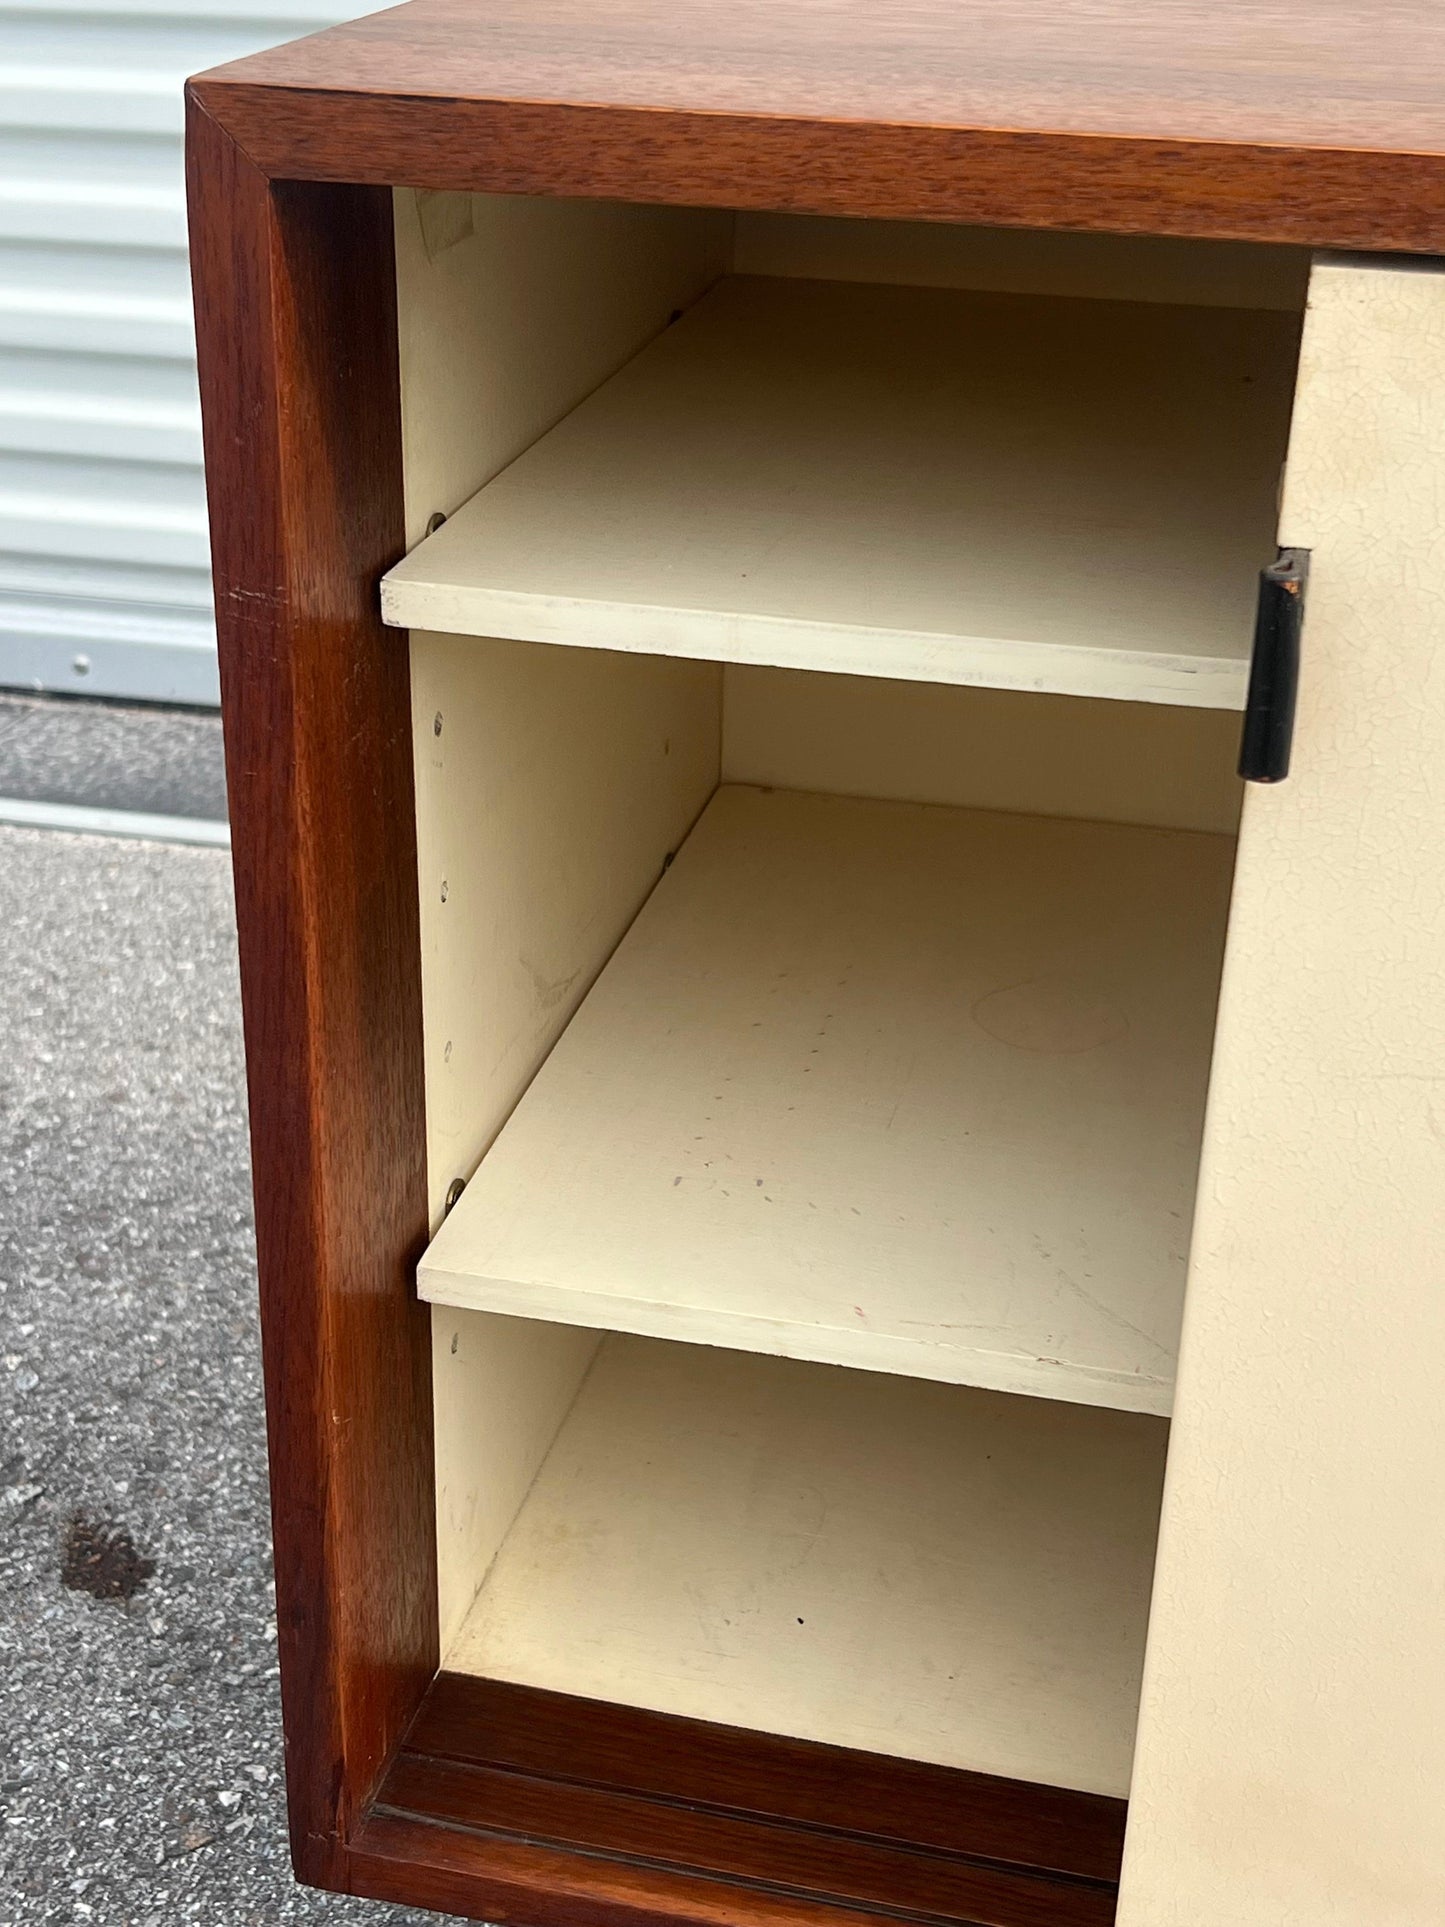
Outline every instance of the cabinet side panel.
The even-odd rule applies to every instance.
[[[432,1451],[427,1321],[411,1286],[426,1227],[420,985],[405,653],[380,622],[375,584],[402,546],[401,481],[390,196],[370,189],[266,182],[194,101],[187,134],[191,229],[250,1100],[292,1854],[302,1876],[329,1886],[344,1882],[344,1842],[436,1666],[435,1568],[429,1503]]]
[[[412,655],[429,1150],[434,1223],[453,1179],[469,1177],[717,784],[721,670],[715,664],[412,633]]]
[[[899,681],[732,664],[724,670],[723,780],[796,789],[1233,834],[1238,821],[1242,786],[1235,774],[1240,718],[1232,712]]]
[[[451,512],[613,373],[728,267],[734,222],[731,213],[501,195],[397,191],[395,205],[407,545],[416,545],[434,511]]]
[[[1445,1562],[1445,1440],[1439,1404],[1445,1365],[1445,313],[1445,275],[1438,268],[1323,261],[1313,272],[1281,539],[1314,550],[1292,771],[1286,783],[1247,794],[1200,1189],[1121,1906],[1120,1927],[1436,1927],[1445,1916],[1445,1667],[1441,1663]]]
[[[601,1333],[438,1305],[433,1311],[433,1380],[435,1400],[438,1541],[443,1553],[439,1568],[440,1648],[445,1665],[466,1615],[575,1398],[601,1342]]]

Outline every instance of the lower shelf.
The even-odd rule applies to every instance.
[[[718,791],[482,1162],[420,1263],[419,1290],[432,1302],[1163,1414],[1170,1406],[1233,853],[1222,836],[725,786]]]
[[[1124,1823],[1123,1802],[908,1763],[446,1673],[437,1678],[351,1850],[353,1885],[361,1891],[498,1920],[543,1918],[593,1927],[741,1927],[857,1927],[863,1922],[900,1919],[958,1927],[1107,1927],[1113,1916]]]
[[[1128,1790],[1167,1427],[1150,1417],[614,1334],[605,1339],[445,1662],[457,1672],[957,1768],[1108,1795]]]

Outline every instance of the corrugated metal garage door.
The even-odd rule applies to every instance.
[[[196,703],[217,701],[182,183],[182,82],[189,73],[368,9],[364,4],[330,10],[306,0],[35,0],[28,7],[0,8],[0,685]]]

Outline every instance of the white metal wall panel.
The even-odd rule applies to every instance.
[[[317,0],[33,0],[27,6],[0,6],[0,685],[209,705],[218,698],[185,230],[182,84],[189,74],[369,9]]]

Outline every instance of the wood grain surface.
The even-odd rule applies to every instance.
[[[744,0],[725,8],[680,0],[417,0],[202,77],[199,94],[267,174],[276,176],[1291,242],[1326,246],[1427,251],[1445,246],[1445,13],[1426,0],[1371,7],[1362,0],[1158,0],[1147,8],[1126,0],[926,0],[870,8],[851,0]]]
[[[442,1673],[429,1693],[406,1740],[413,1754],[546,1778],[564,1762],[567,1776],[580,1783],[758,1817],[771,1815],[792,1824],[830,1829],[944,1852],[968,1850],[976,1856],[1106,1883],[1118,1878],[1126,1807],[1121,1800],[812,1743],[453,1673]]]
[[[204,112],[193,108],[188,141],[194,274],[251,1112],[282,1679],[294,1861],[305,1878],[336,1883],[343,1841],[435,1668],[437,1643],[428,1321],[412,1292],[412,1269],[426,1232],[419,962],[406,650],[377,619],[376,578],[403,548],[390,197],[373,189],[270,186]]]
[[[1105,1927],[1112,1920],[1124,1803],[884,1759],[527,1689],[441,1674],[357,1839],[351,1874],[359,1890],[444,1907],[477,1919],[544,1919],[561,1927],[671,1927],[678,1922],[786,1927],[829,1921],[855,1927],[879,1914],[951,1927]]]

